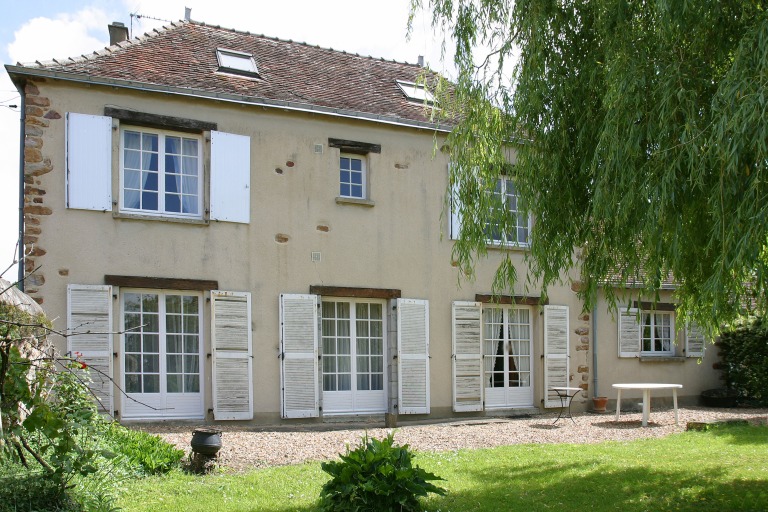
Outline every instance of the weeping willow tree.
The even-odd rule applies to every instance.
[[[677,283],[676,300],[682,315],[712,329],[739,314],[747,303],[765,307],[768,221],[768,17],[765,4],[755,0],[515,0],[425,0],[413,0],[412,13],[423,7],[431,9],[433,26],[443,30],[455,52],[456,79],[441,97],[442,115],[456,123],[447,144],[452,162],[449,186],[464,219],[453,257],[467,275],[487,249],[487,223],[512,224],[508,210],[487,198],[487,189],[504,173],[511,174],[535,221],[527,254],[529,276],[517,276],[507,258],[498,271],[495,287],[508,287],[518,280],[534,278],[545,287],[558,281],[563,272],[578,266],[583,284],[581,294],[589,310],[602,290],[614,305],[618,296],[611,284],[633,283],[655,298],[669,279]],[[516,164],[509,168],[507,151],[514,147]]]

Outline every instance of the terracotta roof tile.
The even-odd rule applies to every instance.
[[[182,21],[141,37],[84,56],[20,65],[24,67],[98,78],[123,80],[161,87],[171,87],[211,93],[218,93],[348,111],[418,123],[430,123],[429,113],[423,105],[408,101],[396,85],[396,80],[416,82],[425,70],[416,65],[357,55],[297,42],[283,40],[187,21]],[[252,54],[256,62],[260,78],[247,77],[219,71],[216,48],[223,48]]]

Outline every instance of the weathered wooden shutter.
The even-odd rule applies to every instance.
[[[399,381],[398,386],[398,413],[403,414],[426,414],[430,413],[429,344],[429,304],[428,300],[406,299],[397,299],[398,368]]]
[[[281,368],[281,383],[282,417],[287,418],[319,417],[318,352],[318,299],[317,295],[280,294],[280,347],[282,363]]]
[[[247,292],[233,292],[213,290],[211,296],[213,374],[213,404],[215,420],[249,420],[253,418],[252,333],[251,328],[251,294]]]
[[[693,357],[700,358],[704,356],[706,338],[703,331],[698,324],[691,323],[686,326],[686,330],[685,334],[686,338],[686,357]]]
[[[569,310],[568,306],[548,305],[544,307],[544,359],[545,369],[544,373],[545,393],[545,407],[561,407],[561,402],[556,392],[552,391],[550,387],[569,387]]]
[[[112,416],[113,410],[113,358],[112,287],[103,285],[81,285],[69,284],[68,289],[67,340],[67,349],[72,357],[77,357],[89,367],[91,381],[89,388],[98,401],[98,409]]]
[[[66,116],[66,206],[70,208],[105,211],[112,211],[112,119],[109,117],[68,112]]]
[[[457,412],[478,411],[483,411],[482,387],[482,305],[478,302],[463,302],[458,301],[452,303],[453,346],[453,410]]]
[[[242,223],[250,223],[250,137],[216,131],[211,131],[211,173],[210,218],[213,220]]]
[[[640,347],[640,338],[641,328],[638,319],[638,309],[631,309],[621,308],[619,312],[618,332],[619,352],[619,357],[639,357]]]

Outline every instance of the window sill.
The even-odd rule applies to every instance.
[[[198,218],[186,218],[157,215],[150,215],[134,213],[114,212],[112,217],[116,219],[151,221],[159,221],[208,226],[209,224],[209,220]]]
[[[504,243],[488,241],[486,243],[488,249],[500,250],[509,251],[528,251],[531,247],[527,244],[522,244]]]
[[[671,356],[667,355],[663,356],[653,355],[640,355],[640,362],[663,363],[684,363],[687,358],[683,356]]]
[[[347,204],[360,206],[367,207],[372,207],[376,204],[374,201],[366,199],[361,199],[342,197],[336,197],[335,201],[338,204]]]

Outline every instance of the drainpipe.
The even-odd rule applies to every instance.
[[[18,248],[18,282],[17,286],[20,291],[24,291],[25,265],[24,238],[24,207],[25,175],[24,171],[25,167],[25,156],[24,152],[25,146],[25,129],[26,111],[25,91],[25,80],[19,82],[13,81],[20,95],[20,115],[19,168],[19,212],[18,219],[19,225]]]
[[[592,360],[593,378],[593,397],[601,396],[598,391],[598,360],[597,347],[598,343],[597,330],[597,305],[595,305],[592,312],[592,354],[593,362]]]

